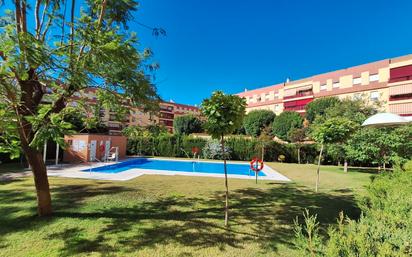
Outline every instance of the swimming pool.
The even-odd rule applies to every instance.
[[[111,173],[119,173],[133,169],[146,170],[157,170],[167,172],[184,172],[216,174],[224,174],[224,167],[222,162],[186,161],[178,160],[166,160],[143,158],[138,158],[129,160],[110,165],[82,170],[88,172]],[[254,172],[249,170],[249,165],[241,163],[237,164],[231,163],[227,163],[227,171],[229,175],[254,176]],[[267,175],[262,171],[258,173],[258,177],[264,177]]]

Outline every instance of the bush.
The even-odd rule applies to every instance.
[[[214,140],[208,140],[201,138],[197,138],[190,136],[183,136],[167,134],[162,134],[158,136],[138,136],[128,140],[127,153],[133,155],[161,156],[168,157],[192,157],[192,150],[195,146],[201,150],[201,156],[212,159],[220,159],[220,143]],[[225,144],[229,153],[228,159],[233,160],[249,161],[254,157],[261,157],[262,151],[262,142],[258,139],[252,139],[239,136],[232,136],[227,139]],[[297,146],[293,144],[288,144],[284,145],[273,141],[265,142],[265,152],[264,161],[278,161],[278,155],[285,155],[285,162],[297,162]],[[315,145],[303,145],[301,148],[301,161],[306,162],[313,163],[317,155],[317,150]]]
[[[302,128],[303,124],[303,118],[297,112],[289,111],[285,111],[280,114],[280,115],[276,117],[272,125],[272,134],[284,140],[288,140],[288,133],[293,129],[298,128]]]
[[[260,135],[263,129],[271,124],[275,118],[276,114],[269,110],[255,110],[250,112],[245,116],[245,117],[243,121],[243,126],[245,130],[246,134],[256,137]]]
[[[179,116],[175,118],[173,124],[175,134],[179,134],[184,135],[182,134],[188,135],[192,133],[197,133],[202,132],[202,121],[198,118],[196,116],[192,115],[188,114],[190,115]]]
[[[223,159],[223,154],[221,144],[218,140],[212,140],[207,142],[202,152],[205,159]],[[225,151],[226,159],[230,159],[231,149],[227,146],[225,146]]]
[[[359,203],[362,210],[363,214],[358,221],[345,219],[342,214],[336,227],[329,227],[327,238],[321,237],[317,229],[318,225],[314,220],[315,216],[306,215],[306,225],[295,225],[296,239],[296,246],[300,251],[302,256],[404,256],[412,256],[412,169],[404,171],[398,169],[392,173],[384,173],[376,176],[367,188],[367,194]],[[315,237],[316,242],[312,241]]]

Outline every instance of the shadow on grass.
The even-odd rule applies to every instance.
[[[358,218],[360,214],[350,191],[335,192],[335,194],[317,193],[294,184],[278,184],[268,189],[248,188],[230,191],[230,227],[226,228],[223,223],[224,192],[218,192],[206,198],[177,196],[173,197],[163,197],[147,201],[124,199],[119,194],[130,192],[137,194],[136,189],[101,182],[98,186],[91,184],[58,186],[53,188],[54,216],[48,219],[41,219],[35,216],[35,197],[33,192],[14,190],[0,190],[0,236],[19,231],[39,230],[44,226],[63,218],[72,220],[72,225],[48,235],[44,240],[61,240],[65,243],[59,252],[63,255],[75,255],[96,252],[106,255],[122,253],[134,253],[144,248],[152,248],[169,244],[176,246],[189,247],[199,250],[204,248],[215,247],[223,251],[228,247],[243,249],[245,244],[252,243],[258,244],[262,253],[277,251],[280,244],[291,245],[293,241],[293,221],[297,216],[301,216],[305,208],[317,214],[320,224],[324,227],[330,224],[335,224],[340,210],[352,218]],[[98,222],[97,235],[91,238],[85,229],[80,226],[72,227],[80,220],[85,221]],[[89,199],[100,196],[114,198],[120,202],[127,202],[128,205],[105,204],[104,200],[97,201],[91,208]],[[23,211],[25,215],[14,215]]]
[[[107,253],[114,253],[118,251],[132,253],[144,248],[153,248],[159,245],[172,244],[199,249],[215,247],[223,251],[228,247],[241,248],[248,243],[258,243],[263,253],[277,250],[280,244],[291,245],[294,237],[293,228],[293,221],[297,216],[301,216],[305,208],[318,215],[319,221],[324,228],[330,224],[336,224],[336,219],[340,211],[352,218],[358,218],[360,214],[351,195],[334,195],[318,193],[291,185],[284,184],[278,187],[265,190],[250,188],[232,191],[230,195],[230,227],[226,228],[223,224],[223,193],[220,192],[209,198],[167,197],[151,202],[142,202],[129,207],[110,207],[91,212],[59,211],[55,212],[56,217],[80,219],[104,219],[105,226],[99,233],[98,240],[99,244],[91,244],[89,249],[76,237],[70,237],[70,232],[64,232],[60,235],[53,235],[53,238],[59,237],[66,242],[63,252],[79,253],[83,251],[99,251]],[[116,238],[117,250],[105,243],[105,238]],[[84,239],[86,246],[89,239]]]

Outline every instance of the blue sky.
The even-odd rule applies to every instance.
[[[160,95],[166,100],[172,99],[177,102],[189,104],[198,104],[215,90],[219,89],[229,93],[241,92],[246,88],[251,89],[282,82],[288,77],[297,79],[325,72],[383,59],[412,53],[412,15],[412,0],[347,0],[343,1],[323,0],[256,0],[252,1],[210,0],[206,1],[192,0],[169,1],[163,0],[142,0],[140,9],[135,15],[136,20],[149,25],[162,27],[167,30],[167,37],[154,39],[149,32],[133,22],[129,26],[138,32],[142,45],[152,48],[161,67],[156,76],[156,82]]]
[[[245,0],[210,0],[206,1],[194,0],[141,0],[139,10],[134,14],[135,20],[129,23],[130,30],[137,31],[142,47],[151,47],[155,54],[154,58],[161,66],[156,75],[156,83],[159,93],[163,99],[188,104],[199,104],[215,90],[222,90],[228,93],[242,92],[245,88],[252,89],[283,82],[288,77],[294,80],[317,74],[393,57],[412,53],[412,1],[408,0]],[[137,24],[137,22],[166,29],[167,37],[154,38],[150,31]],[[11,8],[6,0],[6,5],[0,9]],[[77,8],[84,0],[79,0]]]

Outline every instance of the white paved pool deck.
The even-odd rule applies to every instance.
[[[144,175],[174,175],[193,176],[216,177],[224,178],[224,174],[218,174],[195,172],[169,171],[133,168],[119,173],[106,173],[93,171],[91,172],[83,171],[85,170],[102,166],[115,164],[117,162],[112,162],[108,163],[96,163],[90,164],[66,165],[48,166],[48,175],[51,176],[72,178],[76,178],[100,180],[125,181]],[[292,180],[269,167],[266,164],[262,170],[267,176],[260,176],[257,180],[267,180],[288,182]],[[237,175],[228,175],[229,178],[249,179],[255,179],[255,174],[251,171],[251,176]],[[188,160],[183,160],[159,158],[152,158],[150,159],[176,161],[190,161]],[[231,164],[249,164],[246,162],[235,162],[227,161]],[[199,160],[199,162],[211,162],[207,161]],[[127,159],[121,161],[127,161]]]

